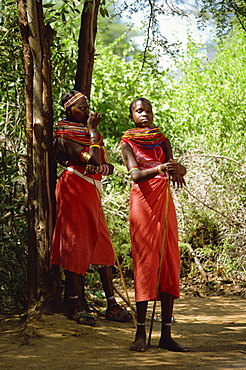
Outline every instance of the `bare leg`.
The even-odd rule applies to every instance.
[[[102,284],[107,300],[108,307],[109,307],[117,302],[116,301],[114,298],[109,300],[107,299],[113,297],[114,297],[114,292],[112,278],[112,271],[110,266],[106,266],[106,267],[99,268],[98,270],[101,280]]]
[[[133,343],[130,347],[130,350],[140,352],[145,352],[146,350],[146,338],[145,321],[148,303],[148,301],[141,301],[143,302],[138,302],[136,303],[137,311],[137,329],[134,342]]]
[[[65,270],[66,277],[65,284],[65,293],[64,298],[69,318],[74,320],[81,324],[90,325],[94,325],[97,321],[95,317],[90,314],[85,312],[87,305],[84,294],[84,276],[79,275],[73,272]],[[81,288],[81,281],[83,285]]]
[[[98,269],[100,276],[102,284],[107,300],[107,305],[106,318],[109,320],[123,322],[127,322],[132,320],[132,315],[128,312],[118,304],[117,303],[114,294],[112,275],[112,271],[111,266],[107,266]]]
[[[80,311],[81,311],[81,306],[79,300],[79,292],[80,276],[77,274],[67,270],[65,272],[66,279],[65,280],[65,291],[64,298],[65,304],[68,310],[71,311],[71,315],[72,315]]]
[[[85,276],[80,275],[80,281],[79,288],[80,286],[79,293],[79,297],[82,309],[86,311],[87,312],[91,311],[90,310],[85,297]]]
[[[159,343],[159,348],[166,349],[170,351],[179,352],[187,352],[190,350],[180,345],[175,341],[171,338],[171,325],[173,309],[174,302],[174,298],[171,294],[165,293],[161,293],[162,318],[162,326],[161,337]]]

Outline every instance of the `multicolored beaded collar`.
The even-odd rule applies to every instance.
[[[127,130],[122,137],[121,141],[124,142],[132,141],[135,145],[140,147],[147,148],[153,148],[159,146],[164,142],[165,138],[163,134],[159,129],[158,126],[151,126],[153,127],[143,128],[135,128]]]
[[[65,119],[64,119],[59,122],[58,123],[55,129],[54,137],[55,141],[58,138],[62,138],[71,140],[80,144],[82,144],[86,146],[90,146],[91,144],[90,139],[90,135],[87,127],[82,124],[71,122]],[[99,132],[97,132],[98,140],[98,144],[102,145],[103,139],[103,138]]]

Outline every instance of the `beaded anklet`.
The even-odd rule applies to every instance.
[[[111,300],[115,300],[115,296],[114,295],[109,297],[107,299],[109,302]]]
[[[69,296],[69,299],[78,299],[78,295],[74,295],[76,296]]]
[[[170,326],[169,327],[173,324],[171,323],[162,323],[162,325],[166,326]]]

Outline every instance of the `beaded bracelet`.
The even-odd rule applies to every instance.
[[[95,171],[99,174],[101,174],[103,170],[103,169],[102,165],[99,165],[97,171]]]
[[[103,175],[108,175],[110,170],[109,166],[105,164],[101,165],[103,166]]]
[[[79,159],[79,160],[84,162],[88,163],[88,162],[91,157],[91,155],[87,152],[83,150],[80,152]]]
[[[97,138],[98,137],[98,133],[96,132],[92,132],[94,133],[90,133],[90,138],[96,137]]]
[[[91,138],[90,141],[90,145],[92,145],[97,144],[95,145],[100,145],[98,141],[98,138]]]
[[[108,175],[110,170],[108,165],[104,164],[103,164],[99,166],[99,171],[98,169],[97,173],[103,175]]]
[[[131,169],[127,172],[130,174],[131,174],[131,172],[135,171],[139,171],[139,168],[137,167],[134,167],[130,168]]]
[[[98,143],[94,143],[90,145],[90,148],[95,147],[99,148],[100,150],[100,145]]]

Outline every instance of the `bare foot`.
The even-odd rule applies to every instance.
[[[186,347],[184,347],[180,345],[170,337],[165,337],[167,338],[161,338],[159,342],[159,348],[166,349],[170,351],[179,352],[190,352],[190,349]]]
[[[133,351],[140,352],[144,352],[146,351],[145,338],[136,338],[132,345],[130,346],[130,350]]]
[[[145,327],[144,325],[142,326],[138,326],[137,328],[136,337],[135,335],[135,340],[131,346],[130,345],[130,350],[132,351],[141,352],[145,352],[147,348],[146,347],[146,336]]]

